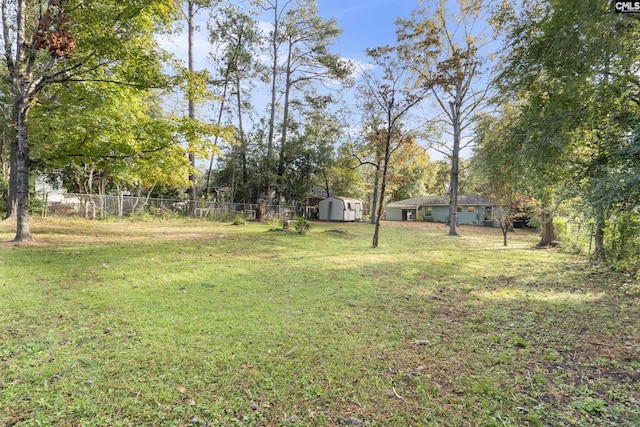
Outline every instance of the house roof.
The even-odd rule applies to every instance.
[[[409,199],[393,202],[386,205],[387,208],[396,208],[413,209],[425,206],[449,206],[450,196],[422,196]],[[496,204],[490,200],[490,199],[480,195],[465,195],[461,196],[458,196],[458,206],[492,206]]]

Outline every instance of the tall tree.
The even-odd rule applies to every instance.
[[[511,125],[515,122],[512,116],[518,112],[511,108],[504,108],[502,117],[496,119],[491,116],[485,116],[479,121],[476,131],[477,144],[474,148],[474,155],[472,161],[472,167],[478,188],[477,192],[486,196],[495,202],[497,207],[492,209],[492,218],[499,223],[503,236],[503,245],[508,246],[508,233],[514,224],[515,218],[521,211],[524,206],[524,199],[525,183],[522,179],[526,172],[522,170],[523,165],[519,157],[520,140]]]
[[[272,17],[270,23],[272,26],[268,36],[269,53],[271,56],[270,68],[268,77],[270,84],[270,103],[268,109],[269,113],[267,143],[263,175],[265,182],[266,197],[269,202],[272,196],[274,174],[273,169],[274,164],[273,159],[273,155],[275,139],[278,90],[278,79],[281,72],[281,67],[280,60],[281,56],[280,47],[283,40],[281,36],[281,29],[286,13],[294,2],[294,0],[255,0],[258,5],[267,13],[271,13]]]
[[[635,152],[640,99],[640,81],[637,76],[640,60],[640,49],[636,43],[640,30],[640,22],[632,16],[614,13],[612,5],[591,0],[577,5],[551,0],[527,3],[527,9],[517,9],[518,4],[500,9],[499,22],[505,25],[505,60],[500,77],[501,91],[509,100],[520,99],[524,100],[519,120],[527,132],[523,147],[528,158],[540,165],[538,176],[544,176],[545,171],[557,183],[557,171],[562,171],[569,179],[564,181],[561,190],[570,197],[581,196],[590,204],[595,227],[596,258],[602,260],[606,257],[604,241],[608,223],[631,204],[638,203],[637,192],[625,186],[629,182],[638,182],[637,168],[629,167],[629,154]]]
[[[409,86],[408,79],[410,72],[410,66],[402,55],[397,55],[394,49],[386,47],[367,50],[375,66],[375,69],[363,73],[363,90],[365,109],[375,112],[379,126],[374,131],[383,155],[380,177],[380,188],[377,203],[376,221],[372,244],[374,248],[378,246],[379,238],[380,221],[382,215],[391,157],[401,146],[413,140],[414,135],[402,131],[402,119],[407,117],[411,109],[423,101],[432,88],[429,84],[425,83],[417,90]],[[374,74],[377,70],[378,75]]]
[[[324,20],[318,14],[316,0],[298,0],[294,8],[288,10],[283,21],[281,36],[285,59],[284,64],[283,113],[281,131],[281,138],[277,174],[279,182],[279,187],[282,187],[282,178],[285,173],[285,155],[292,102],[292,92],[294,88],[301,90],[306,86],[316,82],[326,82],[333,79],[345,79],[350,76],[351,66],[337,55],[330,53],[328,49],[342,32],[334,19]]]
[[[208,72],[195,70],[194,54],[194,41],[195,33],[198,28],[196,21],[201,11],[212,6],[218,0],[187,0],[182,8],[182,13],[187,25],[187,43],[188,57],[186,75],[186,94],[188,106],[188,118],[193,122],[197,121],[196,109],[198,102],[207,99],[206,83],[209,79]],[[195,215],[197,195],[196,176],[196,149],[191,149],[188,155],[193,169],[189,175],[189,180],[191,184],[190,194],[192,215]],[[194,146],[198,144],[197,137],[193,132],[186,135],[188,146]]]
[[[334,157],[334,145],[339,139],[342,133],[342,127],[336,115],[330,111],[332,100],[330,96],[312,96],[307,102],[311,105],[303,114],[303,121],[287,142],[286,154],[284,160],[281,193],[287,200],[303,201],[316,185],[326,184],[328,172],[333,163]]]
[[[346,79],[351,72],[349,64],[330,52],[328,48],[332,45],[341,32],[335,21],[322,19],[318,14],[316,0],[265,0],[261,2],[264,10],[272,14],[271,23],[272,27],[267,37],[271,59],[269,74],[271,86],[269,112],[265,177],[267,183],[269,198],[274,189],[280,197],[288,135],[292,119],[294,99],[294,94],[312,90],[315,83],[325,83],[339,79]],[[299,96],[294,103],[304,103],[304,96]],[[278,132],[279,145],[276,147],[276,132]],[[278,117],[277,111],[282,111],[282,115]]]
[[[248,143],[245,115],[250,112],[252,107],[246,100],[248,98],[247,91],[253,87],[253,80],[262,69],[258,54],[260,35],[255,19],[246,12],[233,5],[229,5],[218,12],[210,24],[210,35],[209,39],[216,51],[212,52],[213,61],[218,65],[217,87],[221,88],[221,100],[218,112],[217,122],[221,126],[225,109],[232,111],[230,121],[236,124],[236,134],[237,144],[232,145],[229,158],[232,173],[231,180],[232,194],[236,195],[237,189],[236,181],[240,183],[240,192],[243,196],[243,201],[247,203],[247,191],[249,184]],[[207,183],[207,189],[211,183],[213,161],[213,156],[210,162]],[[235,177],[239,173],[239,180]]]
[[[44,88],[37,104],[31,111],[32,119],[30,130],[31,140],[39,142],[32,147],[31,155],[38,172],[49,173],[61,170],[73,171],[75,176],[85,178],[86,185],[78,185],[75,191],[90,195],[96,192],[103,194],[109,186],[101,185],[108,179],[109,183],[135,194],[149,191],[158,184],[173,185],[188,188],[186,178],[190,169],[186,154],[186,147],[176,143],[176,126],[162,114],[161,101],[157,93],[123,85],[109,85],[93,82],[86,82],[82,84],[70,85],[61,90],[57,87]],[[101,177],[95,180],[90,183],[94,175]]]
[[[2,0],[1,7],[3,34],[3,60],[6,65],[6,75],[11,85],[12,121],[16,130],[16,137],[12,147],[12,179],[15,183],[16,199],[17,232],[14,241],[23,242],[32,240],[29,224],[28,204],[29,198],[29,174],[32,160],[30,154],[33,143],[28,138],[29,112],[43,89],[52,84],[94,79],[110,80],[110,75],[105,79],[104,70],[108,68],[121,71],[120,76],[126,79],[126,83],[146,86],[162,84],[160,61],[163,56],[158,50],[154,38],[157,22],[168,18],[173,11],[171,2],[159,0],[146,0],[134,3],[105,0],[93,3],[91,8],[84,7],[83,2],[73,1],[50,0],[36,5],[25,0]]]
[[[488,25],[484,20],[482,2],[465,0],[436,0],[433,11],[428,8],[419,8],[414,11],[411,18],[398,20],[399,51],[412,63],[412,70],[417,76],[417,85],[431,85],[432,80],[436,75],[438,85],[430,86],[433,95],[443,115],[445,124],[444,131],[451,139],[441,144],[439,150],[449,157],[451,163],[450,174],[449,235],[457,235],[457,201],[459,186],[460,164],[460,152],[472,143],[472,139],[465,139],[474,115],[486,101],[487,83],[480,80],[486,53],[482,51],[489,41],[481,39]]]

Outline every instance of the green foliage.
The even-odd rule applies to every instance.
[[[555,0],[526,3],[527,13],[521,13],[523,3],[515,2],[503,5],[497,18],[507,31],[505,38],[505,61],[501,61],[501,73],[495,81],[501,89],[501,101],[515,105],[518,114],[510,120],[519,161],[524,167],[519,170],[530,184],[531,194],[549,207],[558,200],[580,198],[586,209],[582,209],[593,226],[594,257],[599,261],[615,262],[625,230],[619,236],[613,226],[621,212],[631,212],[640,202],[640,170],[638,166],[638,119],[640,111],[636,96],[638,90],[637,67],[640,51],[636,41],[640,32],[640,22],[628,15],[611,12],[609,3],[590,0],[577,5]],[[638,254],[624,253],[624,260],[636,258]]]
[[[577,233],[575,229],[575,225],[570,222],[568,218],[564,217],[555,217],[553,220],[554,226],[557,232],[558,241],[560,242],[560,249],[576,254],[582,253],[583,249],[582,247],[584,240],[580,239],[580,233]]]
[[[234,217],[232,224],[232,225],[239,226],[243,226],[246,224],[246,220],[245,219],[242,215],[238,214]]]
[[[295,219],[295,223],[294,227],[298,234],[304,235],[308,231],[310,230],[312,226],[310,222],[303,216],[302,216]]]
[[[0,213],[6,212],[8,200],[9,186],[8,177],[0,174]]]
[[[47,206],[45,200],[39,197],[33,191],[29,199],[29,212],[32,214],[41,215],[46,212]]]
[[[607,241],[610,242],[608,246],[614,266],[623,271],[640,271],[640,213],[637,208],[630,210],[616,210],[615,216],[611,221],[607,230]]]
[[[590,415],[597,416],[601,416],[607,414],[607,404],[603,399],[593,398],[587,397],[587,398],[573,402],[571,405],[571,407],[578,409]]]
[[[281,230],[285,227],[283,227],[283,223],[278,218],[274,216],[267,221],[267,225],[269,226],[271,231]]]

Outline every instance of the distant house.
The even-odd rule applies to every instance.
[[[35,177],[35,196],[46,202],[62,202],[65,198],[66,189],[62,185],[62,180],[59,178],[53,182],[44,175]]]
[[[449,219],[449,196],[423,196],[390,203],[385,208],[385,219],[391,221],[424,221],[448,223]],[[457,215],[457,223],[462,224],[492,226],[499,226],[494,220],[494,214],[499,207],[492,201],[484,196],[476,195],[458,196]]]
[[[358,221],[363,219],[363,203],[359,200],[343,197],[330,196],[322,200],[318,204],[318,218],[322,221]]]

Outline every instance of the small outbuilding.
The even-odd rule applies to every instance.
[[[358,200],[350,198],[332,196],[321,200],[318,204],[318,218],[322,221],[360,221],[363,217],[363,203]]]

